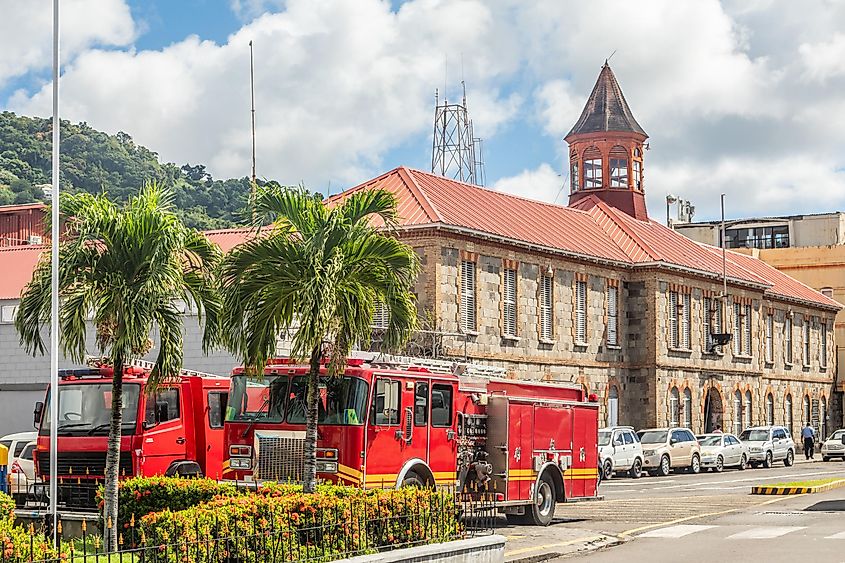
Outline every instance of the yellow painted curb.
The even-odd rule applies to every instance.
[[[751,494],[762,495],[792,495],[809,494],[823,492],[841,487],[845,487],[845,479],[842,479],[821,485],[802,487],[764,486],[752,486]]]

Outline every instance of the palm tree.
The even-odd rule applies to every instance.
[[[316,453],[320,368],[325,345],[331,345],[328,375],[341,375],[351,348],[355,343],[369,343],[373,313],[378,303],[384,304],[389,312],[389,322],[385,337],[386,348],[396,347],[407,341],[416,326],[416,308],[412,287],[419,270],[419,260],[413,249],[389,235],[397,220],[397,203],[394,195],[384,190],[359,191],[332,206],[302,189],[268,186],[259,189],[255,201],[257,216],[272,219],[272,228],[237,247],[225,258],[222,271],[223,311],[223,339],[232,352],[241,357],[248,372],[260,376],[268,360],[275,355],[278,335],[283,332],[292,332],[291,357],[299,361],[308,360],[310,366],[306,389],[306,431],[303,487],[312,493],[316,480]]]
[[[114,369],[111,398],[111,414],[105,472],[104,520],[113,522],[105,544],[112,550],[117,547],[118,475],[122,417],[122,384],[125,365],[151,350],[150,332],[158,328],[159,350],[148,380],[147,393],[154,391],[156,386],[178,375],[182,365],[182,316],[173,301],[180,300],[190,304],[204,322],[203,346],[207,349],[215,343],[219,334],[221,305],[216,274],[223,254],[198,231],[184,226],[172,210],[170,193],[150,183],[120,208],[105,196],[83,193],[63,196],[60,206],[66,229],[59,247],[60,334],[63,353],[75,362],[83,363],[86,353],[86,317],[93,315],[97,345]],[[50,320],[51,282],[50,255],[44,255],[24,290],[15,321],[21,343],[32,355],[45,352],[40,329]],[[58,391],[53,389],[51,400],[56,400]]]

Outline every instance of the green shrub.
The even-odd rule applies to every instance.
[[[177,563],[189,555],[192,562],[203,563],[222,556],[247,563],[304,558],[329,561],[352,553],[369,553],[381,548],[444,541],[457,537],[462,532],[452,494],[426,489],[409,488],[393,491],[361,489],[321,485],[314,494],[305,494],[292,485],[272,485],[252,494],[217,498],[207,503],[179,511],[166,510],[145,515],[140,521],[139,543],[150,549],[156,549],[158,558]]]
[[[12,497],[4,493],[0,492],[0,519],[4,520],[13,519],[14,515],[15,503]]]
[[[37,561],[57,558],[59,554],[46,540],[44,534],[32,529],[28,529],[14,523],[13,519],[9,518],[0,520],[0,546],[2,550],[0,558],[5,561]],[[67,554],[67,549],[62,549],[61,554],[64,559]]]

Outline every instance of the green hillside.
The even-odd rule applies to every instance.
[[[212,178],[203,165],[179,165],[160,162],[157,153],[135,143],[128,134],[121,132],[111,135],[96,130],[85,123],[73,124],[62,120],[61,125],[62,144],[61,185],[63,190],[97,193],[104,191],[117,201],[124,201],[146,181],[156,180],[171,187],[176,197],[176,203],[186,223],[191,226],[204,229],[228,227],[241,222],[250,187],[249,178],[221,180]],[[38,201],[45,197],[38,185],[51,183],[51,159],[52,143],[51,120],[19,116],[11,112],[0,112],[0,205]]]

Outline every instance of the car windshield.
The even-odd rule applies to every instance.
[[[845,438],[845,430],[838,430],[832,434],[829,439],[830,440],[841,441],[844,436]]]
[[[666,440],[668,432],[664,430],[651,430],[647,431],[641,431],[637,433],[641,443],[648,444],[660,443],[664,443]]]
[[[598,437],[598,446],[605,446],[610,444],[611,436],[611,432],[599,432]]]
[[[104,436],[109,434],[112,400],[112,383],[74,383],[60,384],[59,401],[58,436]],[[122,435],[134,434],[137,420],[140,385],[124,383],[122,389]],[[39,435],[50,435],[50,417],[44,415]],[[51,390],[48,392],[43,413],[50,413]]]
[[[768,441],[769,432],[768,430],[744,430],[740,436],[740,441]]]
[[[721,436],[703,436],[698,438],[699,444],[702,446],[720,446],[722,438]]]
[[[305,424],[306,390],[306,376],[298,376],[290,380],[285,376],[266,376],[260,379],[236,374],[232,379],[230,391],[230,399],[226,413],[226,421],[251,421],[277,423],[285,422],[296,424]],[[318,423],[328,425],[360,425],[364,423],[368,391],[368,383],[358,378],[346,376],[335,378],[321,377],[318,391]]]

